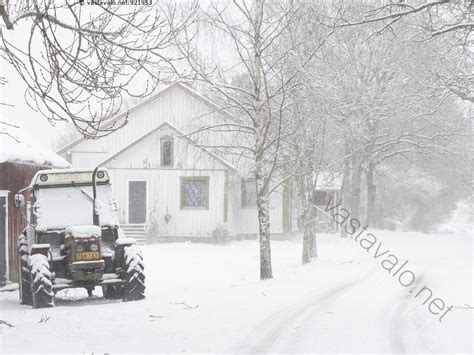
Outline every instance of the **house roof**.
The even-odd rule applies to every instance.
[[[181,131],[169,123],[168,122],[164,122],[129,144],[119,150],[98,164],[99,166],[103,165],[108,162],[119,156],[133,146],[142,141],[146,138],[150,136],[154,133],[160,130],[164,127],[168,127],[172,130],[175,131],[178,137],[185,140],[189,143],[195,146],[203,151],[213,158],[217,160],[221,163],[227,167],[232,170],[237,170],[235,166],[219,156],[205,148],[199,145],[187,136]]]
[[[70,167],[69,163],[46,146],[34,141],[19,127],[4,121],[0,126],[0,163],[7,162],[19,162],[34,165],[48,166],[60,168],[65,168]]]
[[[131,113],[146,105],[150,102],[161,96],[173,88],[177,87],[183,90],[187,93],[201,101],[215,111],[223,114],[233,120],[235,120],[235,118],[232,114],[221,107],[206,97],[198,93],[186,84],[178,81],[170,85],[147,98],[142,101],[136,105],[123,112],[117,114],[106,121],[104,123],[100,128],[107,128],[124,118],[130,113]],[[74,146],[86,139],[82,135],[71,142],[61,148],[56,153],[61,154],[66,152]]]

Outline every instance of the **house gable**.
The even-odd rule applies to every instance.
[[[235,167],[206,149],[198,146],[189,138],[176,128],[169,123],[165,122],[115,153],[99,164],[111,168],[134,169],[170,169],[193,170],[235,170]],[[163,139],[171,140],[173,146],[172,148],[173,162],[171,166],[163,166],[161,151]]]
[[[96,165],[124,147],[128,145],[166,121],[184,133],[189,134],[197,131],[204,126],[231,119],[230,114],[207,99],[181,83],[175,83],[122,114],[117,116],[108,123],[118,122],[128,114],[127,124],[111,134],[96,140],[85,140],[81,138],[62,148],[60,153],[68,157],[74,167],[90,168]],[[210,138],[215,139],[220,137],[214,131]],[[209,140],[198,138],[193,135],[193,139],[197,139],[201,142]]]

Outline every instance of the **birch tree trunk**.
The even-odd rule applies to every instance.
[[[269,119],[264,111],[262,98],[264,87],[262,60],[261,56],[262,54],[261,30],[263,15],[263,0],[256,0],[255,7],[253,33],[253,76],[254,80],[253,85],[254,110],[255,114],[253,118],[255,130],[255,176],[257,192],[257,201],[259,232],[260,258],[260,280],[269,279],[273,278],[272,269],[271,256],[270,235],[269,183],[271,178],[265,172],[266,163],[265,158],[265,143],[268,132]]]
[[[342,192],[341,196],[342,200],[341,202],[342,206],[347,208],[349,205],[351,197],[351,177],[352,173],[350,157],[348,155],[348,149],[346,149],[346,157],[344,160],[344,168],[343,177]],[[348,236],[343,227],[340,229],[340,236],[343,238]]]
[[[315,209],[311,204],[310,207],[310,218],[312,222],[311,225],[311,230],[312,232],[310,238],[309,236],[310,244],[310,254],[311,258],[313,258],[317,257],[317,252],[316,231],[316,222]],[[312,201],[312,197],[311,196],[310,201]]]
[[[360,211],[361,189],[361,184],[362,168],[359,164],[353,169],[351,179],[351,184],[350,207],[350,213],[352,218],[360,219]]]
[[[303,234],[302,262],[303,264],[310,263],[312,256],[312,250],[311,235],[312,233],[310,225],[311,223],[309,220],[309,206],[306,193],[304,177],[302,173],[299,173],[296,178],[297,183],[298,197],[300,213],[300,226],[302,230]]]
[[[304,172],[301,172],[296,175],[297,189],[300,214],[300,229],[302,230],[303,234],[302,263],[305,264],[311,262],[312,258],[317,256],[315,222],[316,222],[314,213],[313,202],[313,195],[311,192],[311,188],[312,184],[308,184],[308,181],[306,181]]]
[[[256,170],[255,174],[257,193],[258,224],[259,228],[260,261],[260,279],[270,279],[273,277],[272,270],[271,254],[270,235],[270,224],[268,186],[265,181],[263,173],[263,167],[258,154],[256,160]]]
[[[365,225],[372,225],[375,221],[375,206],[376,190],[376,186],[374,180],[374,167],[373,163],[370,163],[366,172],[367,192],[367,197],[366,216]]]

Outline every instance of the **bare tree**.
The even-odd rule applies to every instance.
[[[338,29],[306,69],[304,79],[297,78],[306,88],[296,92],[305,99],[299,98],[298,107],[307,106],[304,118],[293,119],[296,128],[292,143],[284,142],[285,150],[292,146],[293,154],[287,154],[297,161],[291,170],[295,178],[299,197],[300,221],[310,221],[300,224],[303,235],[303,262],[308,262],[312,256],[312,241],[315,233],[303,226],[309,226],[314,219],[311,213],[314,176],[322,169],[339,167],[344,173],[343,196],[345,207],[350,209],[351,215],[368,224],[376,223],[377,180],[376,176],[378,169],[400,159],[415,159],[423,156],[441,154],[452,140],[466,135],[467,123],[457,119],[449,119],[442,113],[444,108],[453,105],[453,96],[470,102],[472,96],[469,90],[470,77],[467,63],[470,57],[461,42],[454,41],[470,28],[465,25],[463,31],[448,31],[441,36],[435,35],[430,39],[426,36],[425,18],[420,15],[428,7],[423,7],[413,12],[413,18],[401,16],[391,24],[391,31],[381,31],[380,25],[386,19],[333,25],[328,27]],[[370,12],[377,4],[373,2],[363,2],[348,8],[333,6],[313,11],[313,17],[320,27],[324,27],[328,19],[340,21],[342,16],[355,16],[365,11]],[[323,145],[332,145],[326,152]],[[325,133],[321,129],[324,121]],[[425,36],[421,37],[423,27]],[[304,53],[304,45],[300,50]]]
[[[343,198],[345,206],[350,209],[352,216],[370,225],[374,220],[376,192],[375,175],[377,168],[383,163],[398,156],[407,157],[420,154],[433,154],[451,139],[466,134],[466,122],[447,118],[441,114],[442,108],[452,103],[451,97],[458,96],[443,85],[438,85],[436,73],[442,73],[455,65],[445,66],[443,49],[446,44],[443,39],[437,42],[414,42],[410,33],[401,31],[395,36],[390,32],[385,32],[375,37],[369,36],[374,30],[375,23],[368,23],[363,26],[355,27],[348,31],[339,31],[334,37],[341,45],[328,48],[333,75],[326,76],[327,92],[322,95],[331,100],[333,109],[331,115],[335,124],[339,126],[344,141],[344,177]],[[456,51],[451,60],[455,63],[463,59]],[[364,183],[366,190],[366,209],[362,209]],[[438,58],[437,53],[442,53]]]
[[[472,2],[465,0],[441,0],[419,1],[415,0],[401,1],[388,1],[374,1],[356,2],[347,4],[340,4],[329,19],[334,20],[333,25],[339,28],[373,24],[377,26],[372,33],[379,34],[386,30],[393,30],[393,26],[405,19],[410,26],[417,30],[416,34],[425,39],[443,35],[452,32],[462,33],[462,37],[468,38],[474,26],[472,19]]]
[[[295,112],[293,119],[294,123],[297,127],[291,143],[286,145],[292,158],[285,164],[289,164],[294,178],[298,200],[299,220],[299,227],[302,233],[302,263],[305,264],[311,262],[312,258],[317,257],[317,244],[316,239],[317,219],[315,207],[315,192],[318,179],[318,175],[324,168],[324,160],[326,144],[325,140],[327,133],[325,130],[325,118],[307,108],[312,108],[304,104],[304,98],[298,101],[299,112]],[[296,120],[297,116],[301,120]]]
[[[111,5],[89,5],[84,1],[57,2],[36,0],[28,1],[0,0],[0,13],[3,23],[0,34],[0,54],[13,68],[27,86],[25,97],[29,105],[38,110],[51,121],[70,121],[85,138],[96,138],[111,133],[122,126],[126,120],[103,129],[102,123],[120,110],[123,96],[144,96],[152,92],[162,79],[166,79],[170,69],[179,58],[172,47],[177,35],[192,22],[194,11],[193,4],[183,12],[168,4],[127,6]]]
[[[226,67],[209,63],[204,60],[205,56],[192,46],[180,46],[183,56],[188,57],[188,62],[196,79],[211,89],[219,98],[226,108],[234,113],[235,118],[233,122],[220,123],[204,129],[238,131],[242,138],[238,145],[225,147],[241,152],[248,160],[256,182],[260,249],[260,278],[265,279],[273,277],[271,261],[269,201],[270,194],[278,188],[287,178],[280,173],[279,167],[282,141],[292,134],[287,118],[292,108],[290,98],[299,87],[298,77],[317,52],[321,44],[314,37],[313,46],[305,54],[297,49],[303,45],[303,38],[292,37],[289,28],[302,27],[310,21],[303,8],[292,2],[277,1],[269,2],[261,0],[251,1],[239,0],[230,4],[226,2],[215,2],[201,9],[201,20],[223,36],[228,44],[227,52],[233,62]],[[185,38],[182,43],[190,43]]]
[[[446,70],[434,73],[439,85],[449,90],[463,100],[474,101],[471,88],[473,81],[472,70],[468,69],[472,66],[472,31],[474,27],[473,14],[473,2],[468,0],[440,0],[420,1],[416,0],[396,1],[370,1],[346,3],[342,2],[334,8],[331,15],[326,17],[323,23],[332,28],[351,28],[364,27],[372,29],[367,34],[367,39],[387,32],[409,37],[409,41],[413,43],[444,41],[445,49],[443,54],[456,51],[447,56]],[[451,62],[454,55],[459,62]]]

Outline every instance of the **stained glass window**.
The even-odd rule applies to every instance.
[[[208,208],[208,204],[209,184],[209,177],[191,177],[189,178],[181,178],[181,208]]]
[[[171,138],[167,137],[162,139],[161,146],[161,166],[166,167],[172,167],[173,165],[173,141]]]

